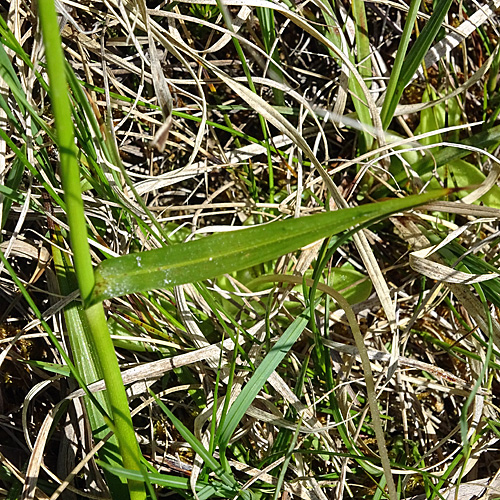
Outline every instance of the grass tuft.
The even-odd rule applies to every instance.
[[[500,359],[499,182],[498,15],[487,5],[449,0],[392,5],[381,2],[240,2],[232,1],[159,3],[123,1],[56,2],[40,0],[37,5],[0,2],[0,344],[0,496],[7,498],[184,498],[305,499],[430,499],[480,496],[485,488],[497,489],[498,393]]]

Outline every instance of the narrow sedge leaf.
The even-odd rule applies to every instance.
[[[157,403],[174,425],[176,429],[189,444],[196,453],[200,456],[210,469],[212,469],[224,484],[227,488],[233,488],[234,493],[240,495],[243,500],[250,500],[250,494],[246,491],[240,491],[239,485],[231,473],[226,472],[222,466],[209,452],[203,445],[191,432],[164,404],[151,390],[150,393],[154,396]]]
[[[92,305],[104,300],[132,293],[141,292],[210,279],[223,274],[233,272],[269,261],[331,235],[339,233],[351,227],[420,205],[449,194],[452,190],[444,189],[420,195],[397,199],[295,219],[290,219],[214,235],[190,242],[150,251],[131,254],[104,261],[95,269],[95,286],[87,306]]]
[[[231,489],[219,482],[213,480],[210,484],[198,479],[196,486],[199,500],[207,500],[216,496],[227,498],[231,498],[236,494],[237,490]],[[191,487],[188,478],[181,477],[163,474],[155,472],[149,472],[147,476],[149,481],[162,487],[177,491],[190,491]],[[144,480],[142,474],[137,471],[128,469],[118,466],[113,466],[96,459],[96,463],[106,470],[117,476],[138,481]]]
[[[387,87],[385,99],[381,111],[381,119],[384,130],[387,129],[391,122],[400,96],[395,101],[394,95],[397,88],[400,76],[407,54],[407,50],[414,27],[415,22],[418,12],[421,0],[411,0],[404,28],[396,55]]]
[[[255,372],[236,399],[226,416],[223,427],[219,429],[220,436],[218,440],[219,448],[224,451],[233,433],[237,426],[263,386],[285,356],[292,347],[306,326],[309,320],[308,312],[304,312],[291,324],[279,339],[257,368]]]
[[[424,59],[431,45],[442,27],[442,23],[450,8],[453,0],[437,0],[434,5],[434,10],[432,15],[425,25],[422,31],[412,47],[404,61],[399,82],[403,88],[408,84],[415,73],[418,67]]]
[[[388,106],[384,103],[382,114],[384,128],[388,127],[398,104],[405,87],[408,85],[419,66],[422,62],[430,47],[442,26],[442,23],[451,6],[452,0],[439,0],[434,3],[434,11],[432,15],[425,25],[422,31],[407,55],[404,60],[396,87],[393,94],[386,97],[391,99]]]

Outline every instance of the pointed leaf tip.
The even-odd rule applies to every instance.
[[[128,294],[163,288],[210,279],[220,275],[251,267],[277,258],[283,255],[297,250],[318,240],[344,231],[352,227],[382,218],[396,212],[412,208],[450,194],[453,189],[443,189],[420,195],[416,195],[384,201],[342,210],[293,219],[289,219],[212,235],[193,241],[164,248],[126,255],[101,262],[95,270],[95,286],[88,306],[104,300]]]

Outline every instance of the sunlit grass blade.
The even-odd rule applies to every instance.
[[[411,80],[418,67],[422,62],[436,36],[441,28],[443,20],[451,6],[453,0],[439,0],[434,4],[435,8],[431,17],[424,27],[420,35],[404,59],[402,63],[401,71],[394,88],[392,95],[388,93],[383,106],[382,115],[382,119],[384,128],[388,127],[391,121],[402,94],[405,88]],[[414,9],[412,9],[410,14],[414,15]],[[402,57],[404,56],[402,51]],[[392,91],[392,85],[390,90]]]
[[[362,223],[380,218],[394,212],[408,209],[445,195],[451,191],[440,190],[424,194],[398,199],[300,218],[287,220],[236,231],[222,233],[179,245],[124,256],[104,261],[95,269],[95,287],[88,304],[94,304],[106,299],[132,293],[164,288],[182,284],[200,281],[269,261],[325,237],[335,234]]]
[[[392,119],[399,97],[396,101],[396,105],[392,106],[395,99],[395,95],[400,77],[401,71],[407,54],[407,50],[414,27],[421,0],[412,0],[409,9],[397,51],[396,56],[387,87],[384,101],[381,112],[381,119],[384,130],[388,127]]]
[[[218,431],[218,445],[221,450],[225,450],[234,431],[248,409],[261,389],[303,331],[309,320],[307,313],[303,313],[289,326],[262,361],[233,404],[230,408],[227,414],[222,427]]]
[[[179,419],[165,406],[161,400],[151,393],[154,396],[157,403],[174,425],[176,429],[189,444],[192,448],[203,460],[206,464],[221,480],[225,485],[231,488],[234,488],[234,493],[238,494],[239,486],[235,478],[223,468],[221,464],[213,457],[203,445]],[[240,492],[242,498],[250,498],[248,492]]]
[[[50,94],[55,123],[55,142],[59,150],[61,177],[66,205],[66,212],[70,233],[71,248],[73,253],[74,267],[81,296],[84,300],[92,292],[94,281],[91,256],[87,235],[87,228],[81,191],[80,168],[71,113],[71,108],[66,77],[64,72],[65,60],[62,49],[57,16],[53,0],[39,0],[38,11],[42,31],[50,86]],[[85,310],[85,314],[90,327],[91,341],[97,353],[103,372],[112,415],[112,426],[118,439],[121,457],[124,467],[141,471],[141,456],[132,421],[126,393],[122,381],[119,366],[107,326],[105,314],[101,303]],[[129,481],[128,485],[131,500],[142,500],[146,498],[146,491],[143,481]]]

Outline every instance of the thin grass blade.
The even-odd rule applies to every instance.
[[[248,408],[252,403],[261,389],[303,331],[309,320],[308,312],[304,312],[290,325],[257,368],[255,372],[243,389],[229,410],[223,425],[218,431],[219,435],[218,442],[219,447],[222,451],[226,448],[232,435]]]
[[[390,100],[387,105],[384,103],[382,114],[384,129],[387,128],[393,116],[402,94],[405,88],[411,80],[418,67],[422,62],[436,36],[441,28],[444,18],[451,6],[452,0],[441,0],[435,3],[435,10],[416,41],[405,58],[401,68],[401,72],[394,89],[392,96],[389,93],[386,98]]]
[[[151,393],[155,398],[157,403],[174,425],[176,429],[189,444],[192,448],[215,473],[227,487],[233,488],[235,494],[239,491],[239,486],[235,478],[223,468],[221,464],[213,457],[203,445],[179,419],[165,406],[161,400]],[[242,498],[249,498],[248,492],[241,492]]]
[[[407,54],[407,50],[413,30],[415,21],[417,16],[421,0],[412,0],[409,9],[402,35],[400,41],[396,56],[387,87],[384,101],[381,112],[381,118],[384,131],[388,127],[394,115],[395,107],[393,108],[394,96],[396,91],[404,61]]]

